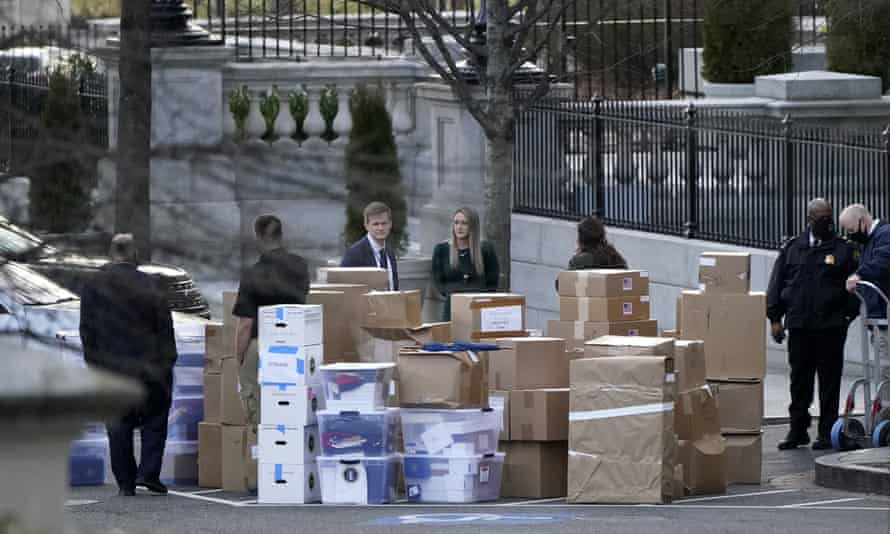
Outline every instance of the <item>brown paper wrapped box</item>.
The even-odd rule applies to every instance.
[[[246,424],[246,418],[240,396],[239,389],[239,362],[234,358],[228,358],[223,361],[223,370],[221,384],[221,397],[220,419],[223,424],[228,425],[238,426]]]
[[[762,480],[762,433],[752,434],[723,434],[726,441],[726,451],[727,483],[732,484],[761,484]]]
[[[694,442],[683,440],[679,441],[679,455],[678,460],[683,466],[684,471],[683,477],[687,495],[697,495],[720,494],[725,493],[727,486],[727,474],[725,441],[719,434],[707,436]]]
[[[747,294],[750,289],[750,263],[751,257],[750,253],[728,252],[703,252],[699,260],[699,277],[700,287],[706,294]]]
[[[705,347],[703,342],[699,340],[677,340],[675,343],[675,367],[677,374],[677,389],[681,392],[686,391],[700,387],[706,384],[706,370]]]
[[[501,497],[514,498],[558,498],[566,495],[567,479],[567,441],[555,442],[511,442],[502,444],[501,450],[506,453],[503,470],[501,492]]]
[[[367,286],[368,290],[385,291],[389,290],[389,276],[386,270],[377,268],[353,267],[324,267],[318,269],[318,273],[317,282],[321,284],[354,284]]]
[[[658,504],[672,500],[676,444],[673,426],[674,374],[672,357],[651,356],[643,357],[620,357],[574,360],[571,364],[570,419],[567,499],[569,503],[615,503]]]
[[[488,408],[488,383],[487,372],[484,362],[486,355],[467,352],[430,352],[417,349],[403,349],[398,356],[399,395],[401,407],[416,407],[456,409],[461,408]]]
[[[601,322],[638,321],[649,319],[650,311],[650,296],[632,296],[630,297],[614,297],[610,298],[592,297],[560,297],[560,321]]]
[[[222,486],[225,491],[245,492],[255,490],[257,486],[257,461],[253,456],[253,449],[257,443],[257,435],[256,430],[243,426],[232,426],[222,425]]]
[[[200,422],[198,426],[198,486],[204,488],[222,488],[222,426],[216,423]]]
[[[503,418],[502,427],[499,436],[499,442],[504,442],[509,441],[511,432],[510,431],[510,392],[506,391],[490,390],[489,395],[489,403],[492,409],[502,406],[503,410]]]
[[[503,390],[567,387],[569,382],[569,356],[565,349],[565,340],[556,338],[507,338],[497,340],[497,345],[502,349],[489,353],[489,372],[492,389]]]
[[[422,326],[421,294],[419,290],[397,291],[373,292],[367,294],[368,304],[368,314],[363,323],[363,327],[374,328],[410,329]]]
[[[649,294],[649,272],[641,271],[598,269],[593,270],[582,270],[564,271],[558,274],[559,295],[571,297],[603,297],[640,296]]]
[[[222,423],[222,374],[210,373],[203,373],[203,387],[204,421],[208,423]]]
[[[543,442],[554,441],[564,441],[568,439],[569,388],[564,388],[553,389],[515,390],[510,392],[510,428],[509,441],[539,441]]]
[[[602,336],[585,343],[585,357],[590,358],[620,356],[659,356],[674,357],[674,339],[668,338],[629,336]]]
[[[720,400],[720,421],[721,431],[725,434],[759,433],[761,429],[764,410],[764,396],[763,383],[759,380],[750,380],[746,381],[708,381],[711,386],[717,389]]]
[[[204,368],[205,372],[216,373],[221,373],[222,359],[234,357],[234,331],[226,330],[223,323],[215,322],[205,324],[205,357]]]
[[[716,392],[706,385],[695,389],[678,393],[674,411],[675,421],[675,432],[681,440],[695,441],[707,435],[715,435],[720,434],[720,405]]]
[[[525,336],[525,316],[526,300],[524,296],[518,294],[496,293],[456,293],[451,296],[452,328],[453,341],[471,341],[490,340],[500,338]]]
[[[714,295],[693,291],[684,291],[682,295],[681,338],[688,340],[702,340],[705,345],[706,371],[708,379],[764,379],[766,367],[766,342],[765,293],[756,293],[733,295]]]
[[[579,348],[583,349],[585,342],[605,335],[628,336],[641,336],[654,337],[658,335],[657,320],[606,322],[560,321],[551,319],[548,323],[547,336],[566,339],[567,347],[572,349]]]

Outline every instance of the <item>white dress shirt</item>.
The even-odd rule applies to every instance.
[[[380,254],[385,248],[385,244],[380,243],[369,234],[368,233],[367,238],[371,246],[374,253],[374,257],[378,268],[382,268]],[[392,291],[394,287],[394,282],[392,266],[392,260],[388,256],[386,270],[387,270],[389,282],[389,289]]]

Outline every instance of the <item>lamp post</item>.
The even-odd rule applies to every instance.
[[[192,12],[181,0],[152,0],[150,17],[152,46],[180,46],[221,44],[221,40],[213,38],[209,32],[197,26],[191,24]]]

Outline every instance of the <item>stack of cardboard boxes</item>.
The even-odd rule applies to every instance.
[[[699,269],[700,291],[684,291],[678,302],[678,323],[681,340],[704,340],[707,380],[719,396],[720,428],[725,438],[727,481],[731,483],[759,483],[761,478],[761,423],[763,412],[763,381],[766,365],[766,344],[765,297],[763,293],[750,292],[750,255],[745,253],[718,253],[706,252],[701,255]]]
[[[607,270],[561,271],[558,281],[560,300],[560,320],[548,322],[548,335],[566,339],[570,350],[582,348],[585,341],[605,335],[632,336],[657,336],[657,321],[649,319],[649,273],[642,271]]]
[[[524,295],[504,293],[465,293],[451,295],[452,338],[456,342],[491,342],[499,338],[522,337],[527,335],[525,328],[525,315],[526,301]]]
[[[504,412],[501,448],[506,454],[501,494],[506,497],[548,498],[565,496],[567,469],[569,389],[569,361],[571,354],[566,351],[565,339],[536,337],[500,339],[497,343],[502,349],[491,353],[489,359],[492,396],[500,399]]]

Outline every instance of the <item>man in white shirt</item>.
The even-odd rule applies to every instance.
[[[390,290],[397,291],[399,287],[397,260],[392,246],[388,246],[387,241],[392,229],[392,213],[390,208],[382,202],[372,202],[364,210],[365,227],[368,234],[348,248],[341,262],[341,267],[374,267],[384,269],[388,272]]]

